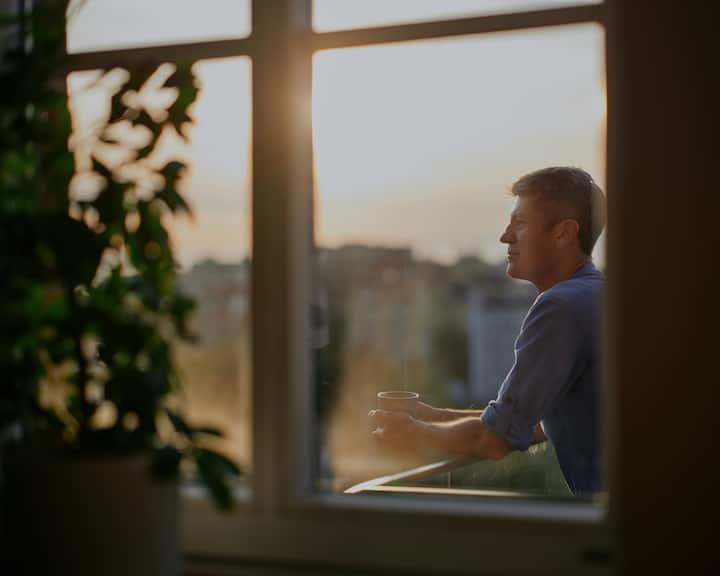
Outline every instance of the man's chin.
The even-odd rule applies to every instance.
[[[523,273],[521,269],[519,269],[517,265],[512,262],[508,262],[506,269],[506,275],[510,278],[517,280],[523,280],[530,281],[527,274]]]

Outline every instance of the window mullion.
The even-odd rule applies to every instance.
[[[252,51],[253,37],[240,39],[221,40],[154,46],[148,46],[77,53],[69,54],[66,61],[67,71],[89,70],[101,68],[108,69],[117,66],[121,67],[139,63],[154,62],[158,64],[183,60],[192,61],[207,59],[249,55]]]
[[[279,0],[275,2],[255,2],[253,10],[253,33],[264,40],[257,43],[253,63],[253,334],[253,428],[254,490],[256,506],[271,513],[286,506],[294,479],[299,478],[290,457],[299,457],[290,444],[295,425],[306,420],[303,416],[308,412],[296,403],[306,401],[298,382],[304,381],[307,370],[307,352],[297,345],[307,332],[308,279],[306,271],[311,235],[310,204],[312,185],[310,114],[311,51],[304,39],[309,38],[311,1]]]
[[[486,33],[499,32],[562,25],[576,24],[593,21],[603,23],[605,19],[605,4],[597,4],[553,9],[442,20],[326,32],[315,34],[313,43],[316,50],[350,47],[397,42],[421,40]]]

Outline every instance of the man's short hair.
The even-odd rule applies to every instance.
[[[577,220],[579,227],[578,235],[581,249],[587,255],[591,255],[593,248],[605,225],[606,213],[606,204],[605,195],[589,173],[579,168],[571,167],[548,167],[524,175],[513,184],[511,191],[512,196],[533,196],[539,199],[546,207],[550,216],[550,224],[554,224],[564,218],[571,217]]]

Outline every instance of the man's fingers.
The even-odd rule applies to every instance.
[[[388,412],[384,410],[379,409],[375,409],[369,411],[368,415],[375,423],[382,424],[387,418]]]

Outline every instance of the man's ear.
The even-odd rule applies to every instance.
[[[579,223],[574,219],[564,219],[556,224],[553,230],[553,239],[558,247],[565,247],[571,244],[577,240],[579,235]]]

